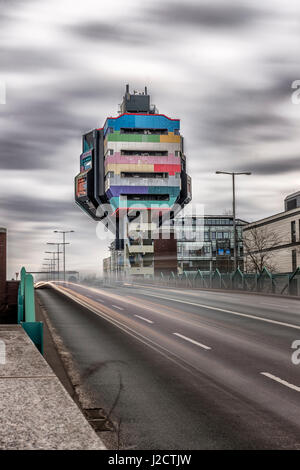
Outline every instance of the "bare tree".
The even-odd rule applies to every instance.
[[[273,248],[280,246],[283,242],[282,237],[276,232],[265,227],[254,227],[243,232],[243,241],[244,257],[245,261],[244,266],[246,272],[252,272],[261,273],[265,267],[271,272],[276,272],[277,268]]]

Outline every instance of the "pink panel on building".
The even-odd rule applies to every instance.
[[[170,154],[167,156],[137,156],[139,155],[133,156],[121,156],[119,152],[117,152],[113,155],[108,155],[105,159],[105,163],[124,164],[165,164],[180,165],[180,157],[174,156],[174,154]]]

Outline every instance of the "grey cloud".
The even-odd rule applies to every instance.
[[[62,57],[56,53],[39,49],[35,50],[26,48],[21,48],[11,47],[4,49],[5,48],[0,49],[0,59],[1,67],[7,72],[14,71],[12,72],[22,71],[22,73],[37,70],[40,72],[49,69],[55,69],[63,67],[67,68],[67,57]]]
[[[120,95],[124,90],[121,83],[112,83],[103,79],[101,81],[97,78],[92,77],[89,75],[80,77],[73,81],[71,80],[66,84],[57,87],[56,92],[58,102],[59,100],[66,101],[71,104],[74,102],[81,101],[86,104],[88,101],[102,103],[108,100],[110,101],[112,96],[116,96],[116,104],[118,99],[120,99]],[[108,108],[106,114],[111,112],[111,108]],[[101,112],[105,115],[105,109]]]
[[[0,198],[0,203],[2,212],[9,219],[19,223],[22,222],[50,222],[55,220],[56,223],[61,223],[68,217],[77,219],[78,211],[75,202],[60,200],[48,200],[42,199],[41,195],[36,194],[35,196],[16,196],[12,195]]]
[[[214,28],[219,29],[226,28],[242,28],[258,19],[272,15],[272,11],[264,11],[257,8],[235,3],[227,4],[224,8],[224,3],[217,3],[212,4],[208,2],[206,4],[198,2],[198,4],[186,2],[163,2],[150,8],[148,12],[149,17],[154,21],[159,23],[168,25],[199,26],[203,28]]]
[[[300,171],[300,156],[291,157],[287,157],[282,155],[271,161],[267,161],[267,160],[251,162],[247,164],[242,167],[238,168],[238,171],[250,171],[254,169],[254,175],[264,175],[268,176],[284,174],[287,173]]]
[[[57,86],[34,89],[21,95],[9,90],[9,99],[4,112],[0,116],[0,123],[8,114],[14,125],[8,131],[0,135],[0,149],[1,153],[0,168],[14,170],[18,169],[31,171],[37,169],[54,168],[57,164],[57,159],[51,157],[58,152],[61,146],[72,140],[78,142],[78,156],[81,150],[81,135],[86,131],[94,127],[102,126],[105,117],[112,111],[110,106],[99,110],[99,115],[95,116],[80,115],[80,105],[87,106],[91,103],[104,103],[108,96],[116,96],[116,111],[118,101],[123,90],[120,85],[115,85],[104,81],[100,82],[93,77],[83,77],[63,83]],[[75,158],[75,155],[67,158]]]
[[[46,159],[42,158],[41,150],[28,138],[26,142],[25,137],[21,137],[11,135],[11,138],[3,137],[5,138],[0,138],[0,147],[1,151],[0,168],[4,170],[17,170],[15,169],[26,170],[40,168],[46,168],[48,165]]]
[[[0,169],[25,169],[30,170],[55,167],[57,163],[56,159],[50,157],[58,152],[61,145],[65,144],[71,139],[78,139],[79,143],[83,131],[91,127],[89,120],[74,113],[72,105],[74,100],[78,98],[79,90],[73,92],[69,88],[65,95],[62,90],[56,93],[55,89],[51,91],[45,87],[45,97],[36,97],[32,96],[12,97],[6,108],[14,125],[10,130],[0,136],[0,148],[1,152]],[[99,90],[95,90],[94,95],[90,88],[89,98],[93,100],[93,96],[99,96]],[[77,153],[80,154],[80,142]]]
[[[116,24],[93,21],[75,25],[70,27],[69,31],[73,34],[87,40],[91,41],[95,40],[100,42],[111,43],[118,43],[121,48],[123,44],[128,44],[132,46],[143,46],[151,40],[151,37],[146,35],[145,30],[142,34],[138,29],[138,22],[135,27],[131,25],[124,26],[120,23]]]
[[[0,168],[5,169],[26,169],[30,171],[40,168],[50,168],[56,165],[55,159],[49,158],[58,151],[59,146],[78,135],[80,138],[80,129],[81,125],[72,114],[71,112],[63,109],[58,105],[54,104],[44,103],[35,104],[29,102],[16,108],[12,114],[15,124],[13,128],[0,138],[0,147],[1,153]]]
[[[15,20],[16,12],[19,7],[27,7],[27,6],[37,2],[39,0],[0,0],[0,22],[1,26],[4,24],[8,23],[9,24],[13,24],[14,20]]]
[[[293,123],[288,115],[279,114],[277,106],[290,101],[291,92],[289,80],[281,78],[259,89],[239,86],[235,88],[227,86],[223,89],[216,89],[214,99],[208,98],[202,98],[202,107],[193,111],[193,126],[195,131],[205,144],[228,147],[234,147],[242,145],[254,145],[260,142],[276,140],[285,140],[297,123]],[[200,129],[196,130],[197,125]]]

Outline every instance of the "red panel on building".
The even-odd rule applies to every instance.
[[[169,173],[169,175],[174,176],[176,171],[177,172],[180,173],[181,171],[181,165],[171,164],[154,164],[154,172],[164,172]]]

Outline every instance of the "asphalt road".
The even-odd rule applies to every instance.
[[[296,300],[257,295],[158,288],[129,285],[123,287],[96,289],[72,284],[64,285],[60,283],[58,288],[64,292],[64,297],[52,288],[38,291],[51,320],[74,357],[94,397],[119,425],[120,447],[126,449],[300,449],[300,366],[292,363],[292,342],[300,339],[300,302]]]

